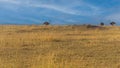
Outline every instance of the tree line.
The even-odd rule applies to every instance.
[[[110,25],[114,26],[116,23],[117,22],[112,21],[114,22],[110,22]],[[102,22],[99,24],[102,26],[106,25]]]
[[[43,24],[44,25],[50,25],[50,22],[45,21]],[[114,22],[110,22],[110,25],[113,26],[117,23],[113,21]],[[101,22],[100,25],[103,26],[106,24],[103,22]]]

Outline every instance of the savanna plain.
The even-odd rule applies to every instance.
[[[120,68],[120,27],[118,26],[103,26],[100,28],[87,28],[87,26],[83,26],[81,25],[77,26],[73,25],[64,25],[58,26],[60,25],[50,25],[46,26],[42,25],[0,25],[0,68]]]

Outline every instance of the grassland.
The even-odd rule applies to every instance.
[[[110,27],[112,26],[104,26],[102,30],[101,28],[99,29],[97,28],[93,29],[89,28],[91,29],[86,28],[86,26],[40,26],[32,25],[34,26],[26,25],[0,25],[0,68],[120,68],[120,27],[116,26]]]

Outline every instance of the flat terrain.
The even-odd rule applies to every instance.
[[[0,25],[0,68],[120,68],[120,27],[118,26],[105,26],[101,28],[88,28],[85,26],[72,26],[68,25],[60,26],[49,26],[25,25]]]

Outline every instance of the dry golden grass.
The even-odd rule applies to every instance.
[[[41,26],[33,25],[35,26],[23,25],[0,25],[0,68],[120,68],[120,27],[116,26],[110,27],[112,26],[105,26],[104,29],[89,29],[85,27],[87,26]]]

